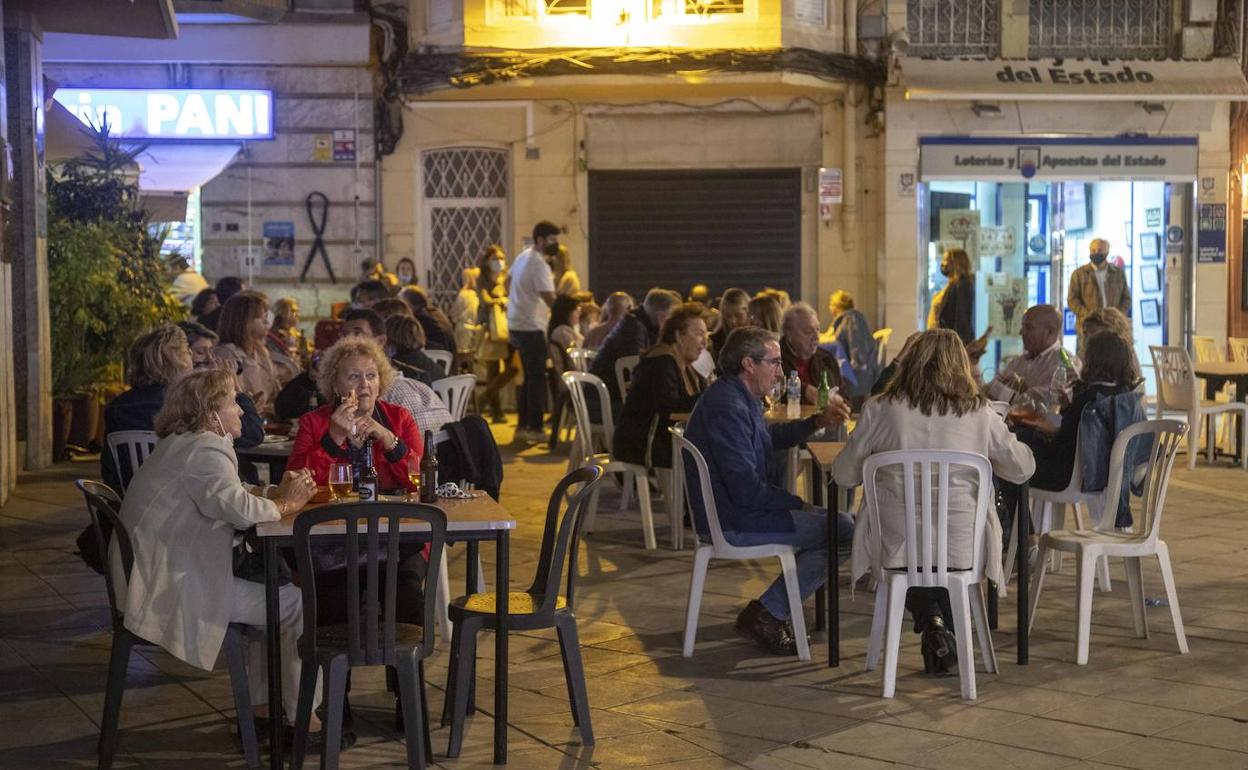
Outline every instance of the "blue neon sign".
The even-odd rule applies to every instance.
[[[105,89],[57,88],[53,98],[88,126],[99,128],[106,120],[113,136],[137,139],[166,140],[229,140],[273,138],[272,92],[265,90],[213,89]]]

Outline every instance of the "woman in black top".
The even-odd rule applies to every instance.
[[[641,465],[647,465],[647,440],[652,439],[649,452],[650,467],[670,468],[672,464],[671,443],[667,428],[672,424],[668,416],[672,412],[690,411],[708,382],[692,368],[692,364],[706,348],[708,335],[705,320],[705,307],[697,303],[686,303],[675,309],[662,325],[658,343],[643,353],[637,366],[614,433],[613,452],[617,459]]]
[[[975,340],[974,329],[974,276],[969,255],[964,249],[950,249],[944,254],[941,264],[941,271],[948,279],[948,284],[934,300],[933,313],[937,322],[935,327],[954,330],[966,345]]]
[[[1017,431],[1018,438],[1031,447],[1036,461],[1036,471],[1029,482],[1032,488],[1054,491],[1064,490],[1069,485],[1075,462],[1079,426],[1084,409],[1100,395],[1112,396],[1130,392],[1138,386],[1140,377],[1130,345],[1124,338],[1113,332],[1102,330],[1087,340],[1083,368],[1073,390],[1071,402],[1061,411],[1061,424],[1055,427],[1047,421],[1029,421]]]

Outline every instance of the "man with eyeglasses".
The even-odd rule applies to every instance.
[[[727,542],[742,547],[770,544],[795,545],[799,593],[804,600],[824,584],[827,574],[828,515],[825,509],[812,507],[782,487],[777,452],[802,444],[817,430],[845,422],[850,413],[847,403],[836,395],[822,412],[800,421],[767,425],[760,401],[783,375],[779,336],[756,326],[732,330],[717,358],[721,377],[701,395],[690,419],[684,436],[702,452],[707,464],[718,517]],[[796,652],[784,579],[780,575],[758,599],[750,601],[737,618],[736,631],[775,655],[790,655]],[[699,537],[709,541],[709,531],[694,463],[685,462],[686,479]],[[836,521],[842,543],[852,543],[853,520],[841,513]]]

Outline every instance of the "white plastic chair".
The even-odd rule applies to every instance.
[[[127,488],[133,475],[152,452],[158,440],[157,434],[152,431],[115,431],[107,434],[105,440],[122,485],[122,493]]]
[[[673,465],[682,467],[686,457],[695,464],[708,526],[712,543],[699,542],[695,551],[683,644],[683,657],[692,657],[696,636],[700,606],[710,559],[749,560],[778,558],[781,565],[799,659],[806,662],[811,659],[796,569],[796,546],[777,544],[743,547],[731,545],[725,538],[718,517],[715,499],[705,458],[697,447],[679,434],[673,440],[682,461]]]
[[[630,489],[630,484],[635,485],[641,515],[645,548],[653,551],[656,547],[648,472],[644,466],[616,460],[612,455],[613,421],[608,390],[601,379],[592,374],[577,372],[566,372],[561,376],[568,389],[576,419],[579,459],[578,466],[592,464],[601,467],[605,473],[624,473],[624,490]],[[584,388],[594,387],[598,395],[602,420],[600,430],[595,431],[590,416]],[[591,533],[598,506],[599,490],[595,488],[583,526]],[[601,452],[595,445],[599,439],[603,444]]]
[[[885,327],[873,333],[873,337],[877,343],[877,356],[878,362],[881,368],[887,364],[887,347],[893,331],[892,327]]]
[[[972,637],[972,621],[986,669],[993,674],[998,671],[982,589],[984,579],[983,546],[988,510],[993,498],[992,470],[987,458],[976,453],[946,450],[906,450],[878,453],[868,458],[863,467],[864,504],[873,528],[873,541],[870,546],[877,554],[883,546],[876,477],[881,469],[900,466],[906,512],[904,523],[906,569],[892,568],[877,570],[877,589],[866,667],[870,671],[878,666],[882,645],[884,656],[883,698],[894,697],[906,593],[910,587],[939,587],[948,590],[953,617],[962,698],[970,700],[977,698]],[[971,568],[951,570],[948,565],[950,472],[954,468],[969,469],[978,475],[976,505],[970,537]]]
[[[450,413],[453,421],[461,420],[465,415],[468,403],[476,385],[476,376],[471,374],[465,374],[440,378],[434,381],[431,387],[439,397]]]
[[[1185,413],[1190,429],[1186,434],[1188,447],[1188,468],[1195,469],[1199,431],[1205,417],[1209,422],[1206,434],[1208,461],[1212,464],[1215,458],[1216,430],[1217,415],[1232,414],[1238,415],[1241,447],[1241,467],[1248,470],[1248,404],[1240,402],[1221,403],[1201,398],[1191,359],[1184,348],[1171,346],[1149,346],[1153,362],[1157,388],[1156,417],[1161,420],[1166,410]]]
[[[1188,649],[1166,543],[1158,538],[1168,484],[1179,444],[1190,427],[1177,420],[1152,420],[1135,423],[1119,433],[1112,448],[1104,518],[1100,527],[1091,530],[1057,531],[1043,535],[1040,542],[1040,559],[1051,549],[1076,554],[1078,593],[1076,652],[1078,665],[1086,665],[1088,660],[1092,602],[1092,575],[1095,561],[1103,556],[1117,556],[1125,558],[1136,635],[1147,639],[1148,631],[1142,582],[1141,557],[1155,555],[1158,560],[1180,652],[1186,654]],[[1151,436],[1152,446],[1143,481],[1144,490],[1134,532],[1114,532],[1112,510],[1116,512],[1124,469],[1124,457],[1131,440],[1142,436]],[[1044,571],[1039,569],[1033,579],[1029,624],[1033,624],[1044,577]]]
[[[424,351],[426,355],[440,367],[444,377],[450,375],[454,358],[454,354],[450,351],[427,349],[427,347]]]
[[[640,362],[640,356],[622,356],[615,362],[615,371],[618,389],[621,401],[626,397],[632,380],[632,372]]]
[[[576,347],[567,348],[567,355],[574,369],[580,372],[588,373],[590,364],[597,354],[596,350],[588,348]]]

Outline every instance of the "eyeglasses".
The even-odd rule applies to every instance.
[[[757,356],[750,356],[755,360],[763,364],[766,364],[775,369],[780,369],[782,366],[782,357],[769,358],[765,358]]]

